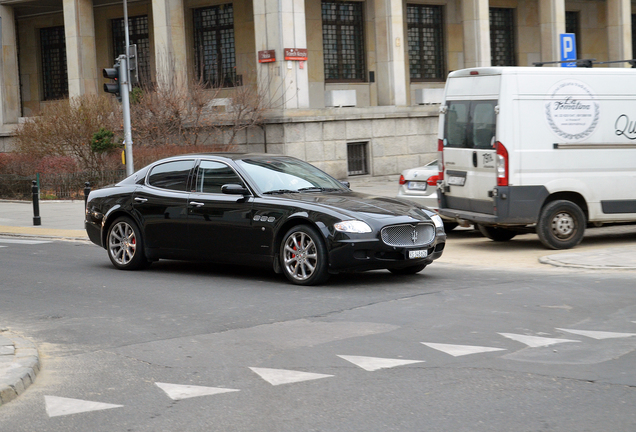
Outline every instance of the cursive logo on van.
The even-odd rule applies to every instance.
[[[599,104],[594,101],[594,96],[590,88],[583,82],[576,80],[563,80],[553,86],[545,103],[545,113],[546,119],[552,131],[567,142],[581,141],[591,135],[597,127],[600,116]]]
[[[616,135],[620,136],[624,136],[629,139],[634,141],[636,138],[636,122],[630,120],[626,114],[621,114],[617,119],[615,123],[615,131]]]

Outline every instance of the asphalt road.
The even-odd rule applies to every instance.
[[[7,243],[0,250],[0,326],[33,339],[41,354],[42,370],[34,384],[16,400],[0,407],[0,431],[14,431],[500,431],[632,431],[636,429],[636,296],[634,271],[605,272],[551,267],[522,259],[536,252],[522,240],[490,259],[440,261],[413,277],[397,277],[386,271],[334,276],[325,287],[296,287],[271,271],[162,261],[141,272],[115,271],[101,248],[83,242]],[[472,241],[471,231],[452,235]]]

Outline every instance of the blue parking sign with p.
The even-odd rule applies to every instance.
[[[561,61],[574,60],[577,58],[576,51],[576,39],[574,33],[564,33],[560,35]],[[562,67],[576,67],[576,62],[566,62],[561,64]]]

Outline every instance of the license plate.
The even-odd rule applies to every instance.
[[[465,177],[451,176],[448,179],[448,183],[449,185],[464,186],[466,178]]]
[[[427,256],[427,250],[410,250],[409,253],[409,259],[424,258],[428,257]]]
[[[416,190],[423,191],[427,189],[427,182],[409,181],[408,183],[408,189],[411,190]]]

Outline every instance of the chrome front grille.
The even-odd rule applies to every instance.
[[[433,224],[425,223],[419,224],[408,224],[388,226],[382,229],[381,236],[384,243],[390,246],[403,247],[427,245],[432,242],[435,236],[435,228]]]

